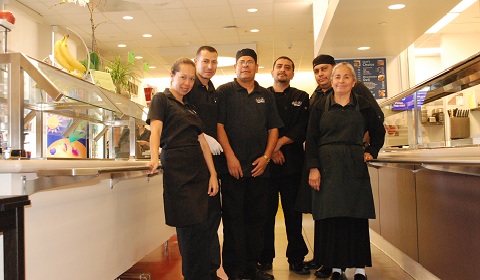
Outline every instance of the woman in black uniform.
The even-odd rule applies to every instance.
[[[320,262],[325,266],[333,269],[329,279],[334,280],[343,279],[342,269],[356,267],[354,280],[361,280],[366,279],[365,266],[372,266],[371,257],[368,220],[375,218],[374,203],[366,161],[376,158],[384,142],[385,130],[381,121],[376,115],[374,110],[367,100],[355,94],[351,90],[356,81],[354,69],[349,63],[340,63],[333,68],[332,77],[333,93],[329,94],[322,102],[317,102],[311,112],[307,134],[306,145],[306,163],[309,170],[309,185],[313,188],[312,211],[314,219],[320,222],[320,248],[324,248],[320,253]],[[363,135],[368,131],[371,139],[370,146],[364,149],[363,145]]]
[[[214,196],[218,191],[218,181],[212,158],[211,152],[203,134],[203,123],[183,97],[193,88],[196,73],[195,64],[189,58],[179,58],[172,67],[171,75],[171,87],[160,93],[155,94],[151,102],[147,120],[151,128],[150,146],[151,150],[151,160],[147,165],[151,167],[151,172],[155,171],[159,165],[158,153],[161,146],[161,160],[163,171],[164,205],[166,224],[176,228],[180,252],[182,257],[182,272],[185,280],[203,280],[210,279],[209,270],[209,251],[207,214],[209,196]]]

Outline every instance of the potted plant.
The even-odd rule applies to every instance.
[[[120,57],[116,57],[112,62],[108,63],[105,67],[105,72],[110,73],[112,80],[114,84],[116,93],[123,94],[130,96],[131,92],[129,92],[129,82],[134,83],[139,79],[140,75],[138,70],[133,64],[129,62],[125,62],[120,59]]]

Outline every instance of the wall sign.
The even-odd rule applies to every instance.
[[[342,59],[336,60],[335,59],[336,63],[345,62],[352,64],[354,67],[357,80],[363,82],[370,90],[374,96],[375,99],[383,99],[387,97],[387,90],[386,59],[384,58],[369,58],[367,59]]]

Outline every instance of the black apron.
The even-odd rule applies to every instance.
[[[206,220],[208,213],[208,205],[209,195],[208,197],[209,172],[200,145],[196,146],[189,146],[167,149],[162,149],[161,156],[161,160],[163,167],[164,208],[166,224],[175,227],[182,227],[198,223]]]
[[[367,164],[364,161],[363,137],[365,124],[357,102],[354,110],[330,110],[330,103],[327,97],[324,112],[319,122],[320,135],[328,135],[328,137],[319,137],[319,157],[321,178],[319,191],[312,190],[312,213],[315,220],[336,217],[375,218],[374,204]],[[324,143],[325,139],[329,139],[329,143]]]

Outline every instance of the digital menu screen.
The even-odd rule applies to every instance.
[[[387,97],[387,86],[386,63],[386,58],[369,58],[367,59],[342,59],[336,60],[336,63],[345,62],[352,64],[356,72],[356,76],[357,80],[363,82],[367,88],[371,91],[375,99],[383,99]]]

